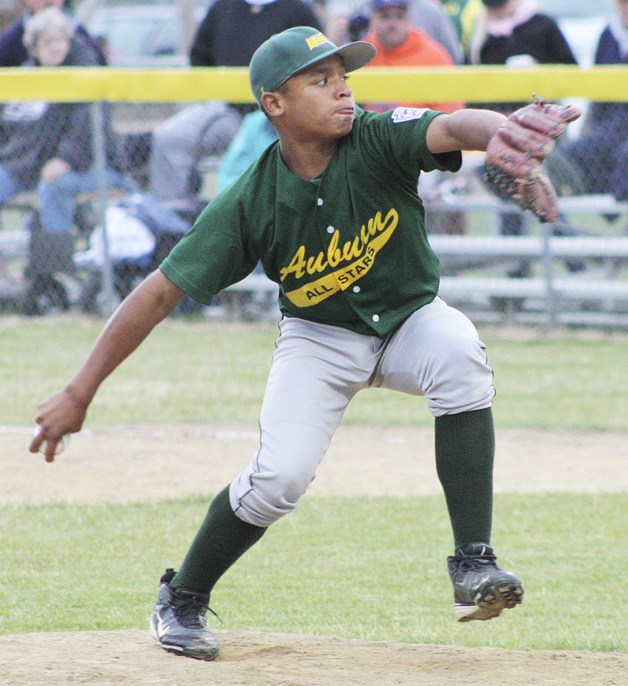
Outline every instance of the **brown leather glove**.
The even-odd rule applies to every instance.
[[[535,102],[516,110],[493,136],[486,149],[485,179],[523,209],[529,210],[543,222],[555,221],[559,215],[558,199],[555,189],[542,167],[542,160],[553,152],[556,137],[565,131],[567,125],[580,117],[580,111],[572,106],[561,106],[535,96]]]

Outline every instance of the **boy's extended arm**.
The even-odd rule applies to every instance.
[[[444,114],[433,119],[428,128],[426,138],[428,149],[434,154],[442,153],[457,150],[473,150],[484,151],[492,137],[500,126],[505,123],[506,117],[499,113],[488,110],[462,109],[448,115]]]
[[[157,324],[167,317],[185,294],[167,278],[161,271],[157,270],[150,275],[125,299],[106,324],[83,365],[63,390],[52,395],[39,406],[36,418],[39,430],[29,447],[30,452],[37,452],[44,441],[47,441],[45,454],[46,462],[52,462],[59,442],[65,434],[77,432],[81,429],[89,406],[102,382],[143,342]]]

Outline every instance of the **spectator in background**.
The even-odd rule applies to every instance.
[[[40,218],[33,223],[28,273],[34,287],[27,299],[27,306],[35,300],[37,287],[52,273],[72,271],[73,239],[71,232],[74,216],[74,198],[80,193],[96,190],[96,175],[92,169],[93,157],[89,103],[54,103],[29,101],[0,104],[0,206],[22,191],[37,189],[40,202]],[[63,66],[93,66],[94,53],[76,43],[71,54],[70,47],[74,30],[72,20],[58,8],[50,7],[38,12],[27,20],[24,31],[24,43],[31,57],[24,64],[28,66],[54,67]],[[107,181],[109,185],[130,189],[130,185],[121,172],[121,164],[116,154],[116,145],[107,116],[105,116],[105,133],[107,160]]]
[[[515,68],[532,66],[536,64],[578,64],[568,43],[555,20],[547,15],[538,12],[537,0],[482,0],[484,7],[478,16],[471,36],[467,61],[471,64],[494,65],[504,65]],[[508,114],[526,103],[490,103],[483,106]]]
[[[66,0],[24,0],[25,12],[7,29],[0,36],[0,67],[12,67],[19,66],[30,57],[23,41],[25,26],[29,18],[41,10],[50,7],[67,10],[70,3]],[[97,41],[91,37],[84,26],[73,21],[73,33],[69,51],[70,61],[74,59],[73,54],[74,50],[80,55],[79,59],[83,59],[85,51],[91,52],[94,58],[93,64],[105,65],[107,60]]]
[[[327,0],[306,0],[306,4],[311,7],[321,26],[325,28],[327,21]]]
[[[258,108],[245,103],[228,105],[223,102],[214,100],[186,107],[155,130],[151,141],[150,175],[150,193],[163,200],[171,200],[193,195],[198,185],[194,183],[195,171],[199,160],[211,154],[219,154],[224,151],[238,129],[241,116]],[[247,67],[254,52],[265,40],[287,28],[303,25],[320,29],[321,25],[314,11],[300,0],[217,0],[209,8],[199,26],[190,51],[190,65],[196,67],[234,66]]]
[[[365,39],[376,47],[377,52],[368,67],[431,66],[453,66],[453,61],[446,49],[423,30],[412,26],[409,17],[409,0],[371,0],[370,30]],[[368,103],[364,105],[365,109],[383,112],[398,106],[435,109],[443,112],[450,113],[464,106],[463,103],[441,103],[407,102],[398,104],[388,103]]]
[[[289,27],[301,25],[321,27],[317,15],[309,5],[299,0],[217,0],[210,5],[204,18],[199,25],[190,53],[192,66],[248,66],[251,54],[263,41],[263,36],[272,36],[282,24]],[[233,40],[236,35],[239,40]]]
[[[219,165],[217,177],[217,187],[218,193],[222,191],[252,165],[269,146],[278,138],[276,130],[268,118],[260,109],[244,116],[240,127],[224,154]]]
[[[408,0],[408,12],[411,25],[424,31],[433,39],[442,45],[450,55],[454,63],[460,63],[464,61],[464,54],[452,22],[442,9],[438,3],[433,0]],[[329,13],[327,35],[334,43],[339,44],[352,40],[358,40],[363,39],[369,29],[369,21],[372,10],[370,0],[359,6],[357,10],[349,14],[340,12],[333,12]]]
[[[589,193],[611,193],[619,200],[628,200],[628,105],[624,102],[596,102],[591,105],[581,137],[565,146],[561,152],[578,167],[584,186],[583,191]],[[616,0],[616,9],[600,37],[595,54],[595,65],[618,64],[626,65],[628,61],[628,0]]]
[[[295,26],[309,26],[322,30],[322,26],[317,15],[311,7],[300,0],[216,0],[209,8],[206,15],[200,24],[190,50],[190,65],[199,67],[230,66],[246,67],[258,46],[274,34]],[[243,105],[243,114],[256,108],[252,105]]]
[[[154,129],[150,145],[149,172],[150,194],[164,201],[191,199],[198,194],[201,184],[197,169],[200,161],[206,157],[223,153],[238,130],[241,122],[241,114],[223,101],[211,100],[204,103],[195,103],[185,107]]]
[[[478,16],[483,6],[481,0],[439,0],[445,13],[451,20],[464,53],[468,51],[469,42],[473,27]]]
[[[438,3],[433,0],[409,0],[408,5],[409,14],[412,25],[425,31],[435,40],[445,47],[456,64],[464,62],[464,54],[453,24]]]
[[[536,0],[482,0],[484,6],[477,19],[471,36],[467,62],[472,64],[493,65],[505,65],[513,68],[533,66],[537,64],[577,64],[577,60],[555,20],[547,15],[538,12]],[[527,216],[517,211],[500,213],[498,219],[498,232],[503,235],[525,235]],[[526,103],[520,102],[501,103],[472,103],[472,107],[488,108],[507,115]],[[510,276],[517,278],[529,276],[529,264],[522,263],[510,272]]]
[[[453,61],[446,49],[423,30],[412,26],[409,15],[409,0],[371,0],[370,31],[364,39],[376,46],[377,52],[368,67],[423,66],[453,66]],[[460,212],[437,212],[432,210],[426,211],[426,228],[430,231],[459,234],[466,232],[466,216]],[[364,105],[365,109],[382,112],[399,106],[418,108],[427,108],[449,113],[464,107],[464,103],[458,102],[435,103],[417,102],[389,103],[368,103]],[[430,176],[430,183],[438,184],[446,172],[435,172]]]

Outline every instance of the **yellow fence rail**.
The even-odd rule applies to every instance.
[[[414,68],[366,68],[351,75],[350,83],[357,101],[398,102],[495,102],[528,101],[533,92],[551,99],[576,98],[599,101],[628,102],[628,69],[623,66],[602,66],[585,69],[575,66],[539,66],[529,69],[460,66],[448,68],[436,67]],[[195,68],[160,70],[100,68],[0,68],[0,102],[40,99],[57,102],[103,101],[118,102],[177,102],[216,99],[232,102],[253,102],[248,80],[248,70],[244,68]]]

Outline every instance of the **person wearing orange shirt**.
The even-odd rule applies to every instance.
[[[453,60],[445,48],[421,29],[413,27],[409,17],[407,0],[372,0],[371,5],[372,12],[369,24],[369,31],[365,39],[376,47],[378,53],[368,66],[377,67],[426,66],[453,65]],[[406,102],[402,103],[368,103],[364,105],[365,109],[382,112],[400,106],[418,108],[427,108],[449,113],[464,107],[464,103],[447,103]]]

